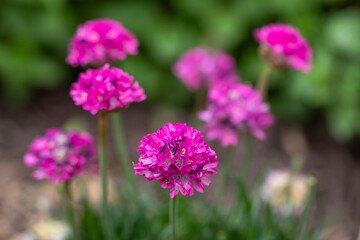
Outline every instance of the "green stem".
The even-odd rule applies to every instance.
[[[257,88],[259,92],[260,92],[263,97],[264,100],[266,97],[267,90],[268,86],[269,79],[271,72],[271,67],[266,64],[261,73],[257,84]]]
[[[177,206],[178,198],[177,194],[174,198],[170,198],[169,215],[171,227],[171,240],[176,240],[177,238]]]
[[[110,222],[107,197],[108,197],[108,182],[107,171],[106,148],[106,138],[108,119],[108,115],[107,111],[100,111],[99,116],[99,153],[100,167],[102,187],[102,221],[104,224],[104,228],[106,239],[108,240],[112,239],[111,237],[111,233]]]
[[[306,200],[306,203],[304,212],[300,222],[297,236],[296,240],[303,240],[306,233],[308,225],[310,219],[310,215],[312,206],[312,202],[314,198],[315,193],[315,189],[316,181],[312,176],[309,180],[310,190]]]
[[[64,193],[66,208],[66,212],[67,220],[70,225],[72,229],[73,239],[77,240],[78,238],[78,234],[76,225],[76,221],[74,213],[74,210],[72,206],[72,199],[70,187],[70,181],[66,181],[64,185]]]
[[[245,152],[243,160],[242,165],[240,172],[240,177],[241,175],[243,182],[247,178],[248,174],[249,171],[251,166],[252,158],[254,143],[254,139],[251,135],[250,133],[247,133],[246,139],[246,143]]]
[[[224,160],[224,165],[222,174],[222,178],[220,183],[219,190],[217,197],[217,205],[220,209],[224,195],[225,195],[228,182],[230,176],[229,176],[231,171],[230,171],[233,159],[235,154],[235,149],[237,148],[231,146],[227,148],[226,157],[225,162]]]
[[[126,145],[123,128],[123,125],[120,112],[115,112],[110,114],[111,118],[112,127],[114,134],[115,140],[118,156],[119,162],[122,168],[123,175],[124,175],[128,183],[132,184],[134,180],[133,169],[132,171],[127,151]]]

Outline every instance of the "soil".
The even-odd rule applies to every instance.
[[[302,158],[304,162],[304,172],[313,175],[317,180],[315,209],[313,219],[324,219],[334,226],[327,234],[326,239],[335,239],[339,240],[354,239],[359,229],[360,221],[360,172],[359,149],[356,143],[349,146],[338,143],[332,139],[325,127],[324,121],[320,118],[307,126],[300,126],[292,124],[278,123],[269,131],[267,140],[263,142],[256,142],[252,167],[249,177],[252,181],[263,171],[264,167],[281,168],[289,167],[292,158]],[[28,146],[36,136],[42,136],[48,127],[61,127],[66,123],[80,121],[80,125],[87,126],[89,131],[95,138],[97,134],[97,119],[81,108],[75,106],[65,91],[56,91],[39,94],[25,109],[10,109],[0,104],[0,190],[1,194],[0,205],[0,239],[12,239],[31,225],[48,214],[56,202],[60,201],[57,196],[57,190],[46,181],[35,181],[30,178],[31,169],[26,168],[23,163],[23,158]],[[132,161],[136,162],[137,156],[136,148],[143,135],[154,131],[168,122],[190,122],[191,116],[184,110],[175,109],[164,105],[151,106],[145,103],[133,105],[122,114],[128,148]],[[236,152],[238,160],[233,168],[236,172],[240,167],[242,155],[244,148],[242,140]],[[116,166],[114,159],[115,149],[109,135],[110,165]],[[218,154],[219,158],[223,155],[224,151],[217,142],[209,143]],[[112,168],[114,175],[118,174],[116,168]],[[209,191],[210,196],[215,191]],[[217,184],[216,177],[213,185]]]

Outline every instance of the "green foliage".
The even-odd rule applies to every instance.
[[[0,80],[2,98],[13,104],[23,104],[29,101],[35,89],[54,88],[61,86],[68,86],[69,81],[75,81],[78,73],[65,64],[68,43],[77,26],[87,20],[95,18],[107,17],[119,20],[140,39],[140,55],[130,57],[125,61],[116,63],[128,71],[144,86],[150,102],[165,102],[181,107],[189,107],[193,97],[171,73],[171,67],[181,53],[192,47],[201,45],[216,49],[223,49],[233,55],[238,62],[238,66],[244,82],[255,83],[261,69],[261,61],[257,55],[257,45],[253,40],[252,29],[271,22],[282,22],[296,25],[308,40],[314,51],[314,63],[312,72],[308,75],[291,71],[284,76],[273,75],[269,98],[278,120],[305,122],[316,113],[324,114],[332,133],[338,140],[348,140],[360,132],[359,121],[355,121],[360,114],[359,76],[360,72],[360,9],[358,5],[352,5],[353,0],[321,0],[317,1],[287,0],[228,0],[224,1],[212,0],[176,0],[166,1],[158,0],[150,1],[144,0],[102,1],[92,0],[86,1],[46,0],[2,0],[0,8]]]
[[[180,197],[178,216],[179,239],[214,239],[221,240],[230,239],[253,240],[292,240],[296,239],[307,240],[320,240],[321,228],[307,229],[307,216],[300,218],[293,216],[285,218],[280,216],[269,206],[261,202],[256,194],[249,191],[238,178],[232,201],[218,209],[201,194],[197,194],[193,197]],[[160,188],[156,185],[147,183],[150,187],[143,193],[134,195],[133,190],[128,187],[119,188],[119,200],[118,205],[112,205],[112,219],[116,234],[116,239],[138,239],[149,240],[170,239],[170,230],[168,210],[169,204],[168,190],[163,190],[159,193],[154,190]],[[85,197],[82,203],[83,209],[80,226],[83,233],[82,240],[103,239],[101,219],[96,209],[89,205]],[[312,204],[308,204],[309,210]]]

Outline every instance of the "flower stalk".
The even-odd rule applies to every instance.
[[[119,112],[115,112],[110,115],[111,119],[112,127],[114,134],[118,157],[120,165],[122,168],[123,175],[124,175],[127,181],[127,183],[133,184],[134,179],[131,168],[126,146],[123,128],[122,118],[121,117],[121,113]]]
[[[64,193],[66,209],[66,214],[67,220],[70,225],[72,230],[72,234],[74,239],[77,240],[79,239],[78,233],[76,225],[76,220],[73,207],[72,206],[72,200],[71,189],[70,187],[71,181],[67,180],[64,185]]]
[[[169,214],[171,229],[171,240],[177,240],[177,208],[178,202],[178,198],[177,194],[174,198],[170,198]]]
[[[262,71],[258,80],[257,87],[257,88],[263,97],[263,99],[265,99],[267,94],[268,84],[271,72],[271,67],[269,65],[265,64],[265,66]]]
[[[240,171],[240,175],[244,181],[247,178],[248,174],[249,171],[251,167],[252,157],[254,145],[254,139],[250,133],[248,132],[246,135],[246,143],[242,166]]]
[[[222,176],[220,184],[219,191],[217,197],[217,205],[220,209],[222,202],[223,198],[226,193],[226,190],[227,186],[230,176],[231,172],[231,168],[235,153],[235,147],[229,146],[226,151],[226,156],[222,173],[223,173]]]
[[[99,150],[100,170],[101,174],[102,192],[102,214],[104,225],[105,235],[107,239],[111,239],[110,234],[111,231],[110,224],[108,205],[108,181],[107,171],[106,148],[106,136],[108,124],[108,112],[105,110],[101,110],[99,113]]]

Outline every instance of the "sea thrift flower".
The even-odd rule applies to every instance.
[[[146,97],[143,89],[139,86],[138,82],[133,82],[133,77],[120,69],[114,67],[110,68],[109,64],[107,64],[99,69],[89,69],[85,72],[80,74],[77,82],[73,83],[70,92],[70,94],[76,105],[82,105],[84,109],[89,111],[93,114],[95,114],[100,110],[112,110],[123,107],[128,104],[135,101],[138,102],[143,101]]]
[[[24,161],[27,166],[36,169],[32,176],[34,179],[50,179],[54,185],[58,183],[73,179],[82,175],[85,170],[95,173],[97,172],[97,152],[94,144],[93,139],[89,133],[79,133],[75,131],[66,132],[58,129],[48,129],[44,137],[36,138],[30,146],[28,153],[25,154]]]
[[[125,29],[121,23],[110,19],[95,19],[87,22],[79,26],[70,43],[67,59],[66,58],[67,63],[73,66],[77,66],[81,65],[84,66],[89,64],[94,65],[100,65],[109,62],[125,59],[129,53],[129,55],[137,55],[139,43],[135,36],[126,29]]]
[[[155,180],[159,181],[162,188],[170,188],[170,198],[175,197],[179,191],[185,196],[194,194],[194,189],[201,193],[204,192],[204,185],[208,186],[211,182],[210,177],[217,172],[215,168],[218,163],[216,154],[205,142],[200,132],[184,124],[180,124],[168,123],[156,132],[145,136],[141,141],[137,151],[141,154],[138,163],[134,165],[135,174],[143,175],[148,181]]]
[[[278,212],[283,216],[288,216],[293,213],[297,215],[301,214],[305,206],[307,196],[310,192],[310,180],[311,178],[305,175],[297,174],[291,174],[291,172],[287,170],[274,170],[269,172],[262,187],[261,186],[260,195],[263,201],[267,202]]]
[[[260,93],[258,92],[248,85],[239,83],[228,83],[219,85],[210,90],[208,97],[207,109],[198,113],[198,117],[206,123],[203,128],[209,140],[219,139],[224,147],[231,145],[234,146],[238,144],[238,136],[240,132],[247,129],[257,138],[261,140],[266,139],[265,129],[270,127],[273,123],[273,117],[270,112],[267,104],[263,102]]]
[[[175,65],[173,69],[174,75],[180,79],[190,91],[196,91],[202,88],[209,88],[219,83],[234,81],[238,81],[239,79],[236,68],[234,59],[225,53],[221,52],[215,52],[213,53],[206,49],[202,48],[196,48],[190,50],[183,54]]]
[[[260,49],[260,53],[264,59],[270,63],[275,69],[280,69],[290,67],[306,73],[310,71],[312,63],[312,51],[307,41],[300,33],[297,29],[289,25],[280,24],[275,24],[267,25],[255,30],[254,33],[255,38],[261,45]]]

